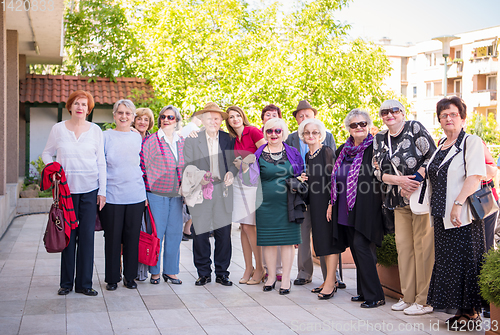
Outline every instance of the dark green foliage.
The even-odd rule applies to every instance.
[[[398,264],[398,256],[395,239],[395,234],[388,234],[384,236],[381,247],[377,248],[377,262],[381,265],[387,267]]]

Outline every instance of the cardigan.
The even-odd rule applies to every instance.
[[[148,137],[143,138],[142,149],[140,154],[141,162],[141,167],[145,184],[146,191],[166,196],[173,197],[178,196],[178,193],[182,178],[182,172],[185,163],[183,154],[184,140],[183,138],[177,141],[178,160],[176,160],[170,148],[165,141],[160,139],[156,132]]]
[[[452,160],[448,170],[447,179],[446,202],[445,216],[443,219],[445,229],[457,228],[452,223],[450,217],[452,207],[454,202],[461,191],[465,181],[466,177],[477,175],[486,178],[486,168],[482,141],[478,136],[466,134],[461,143],[456,143],[449,151],[443,162],[441,162],[440,167],[450,160]],[[473,216],[469,206],[468,201],[465,201],[462,207],[460,218],[463,226],[470,224],[473,220]],[[465,141],[467,142],[465,156],[467,175],[465,175],[463,150]],[[431,157],[427,166],[433,161],[436,154],[441,148],[441,144]],[[429,188],[429,195],[432,191],[431,183],[426,172],[427,184]],[[434,217],[430,215],[431,225],[433,225]],[[444,143],[444,141],[439,142]]]
[[[383,235],[382,197],[381,184],[374,175],[374,169],[372,165],[373,151],[373,143],[365,149],[360,167],[358,179],[356,201],[352,210],[348,212],[348,219],[349,225],[353,227],[371,242],[378,246],[381,246]],[[338,200],[332,206],[332,213],[333,233],[335,242],[341,244],[345,244],[345,241],[339,241],[338,224]],[[344,145],[344,144],[337,149],[336,156],[338,157]]]

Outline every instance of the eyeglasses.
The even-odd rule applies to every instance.
[[[121,116],[125,115],[129,117],[133,115],[133,114],[134,113],[130,112],[117,111],[115,114],[121,117]]]
[[[362,121],[360,122],[356,122],[349,124],[349,127],[352,129],[357,129],[358,127],[358,126],[362,128],[365,128],[367,126],[367,122],[366,121]]]
[[[308,132],[310,131],[304,131],[303,136],[306,137],[310,136],[311,134],[314,137],[316,137],[320,135],[320,132],[318,131]]]
[[[175,120],[175,116],[173,115],[168,115],[162,114],[161,116],[160,114],[160,119],[162,120],[169,119],[167,120],[171,121]]]
[[[402,112],[398,107],[394,107],[389,109],[384,109],[380,111],[380,115],[383,117],[388,115],[390,112],[392,115],[396,115]]]
[[[276,135],[280,135],[282,133],[282,129],[278,128],[279,129],[267,129],[266,132],[267,135],[272,135],[274,132]]]
[[[448,118],[449,117],[451,117],[453,119],[458,117],[459,115],[459,114],[454,112],[452,113],[442,113],[439,115],[439,119],[442,120],[444,120]]]

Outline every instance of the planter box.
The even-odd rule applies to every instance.
[[[490,312],[491,316],[490,321],[490,329],[494,329],[492,330],[487,330],[485,331],[485,335],[496,335],[500,334],[500,307],[497,306],[491,303],[490,306]]]
[[[377,264],[377,270],[381,284],[383,288],[385,295],[393,298],[398,299],[403,297],[401,290],[400,280],[398,266],[394,265],[390,267],[380,266],[382,265]]]
[[[53,198],[19,198],[17,201],[17,206],[16,210],[18,214],[26,214],[31,213],[46,212],[48,213],[53,202]]]

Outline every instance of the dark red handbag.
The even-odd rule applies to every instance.
[[[47,253],[56,253],[61,252],[67,247],[66,240],[66,236],[64,226],[63,214],[63,210],[59,206],[59,180],[56,180],[54,184],[54,194],[53,203],[49,212],[47,224],[43,240]]]
[[[146,230],[147,232],[147,225],[150,224],[152,228],[152,232],[151,234],[141,231],[139,241],[139,253],[138,262],[147,265],[152,266],[156,266],[159,258],[160,246],[160,240],[157,236],[156,226],[149,206],[146,206],[144,213],[144,217],[146,225]]]

